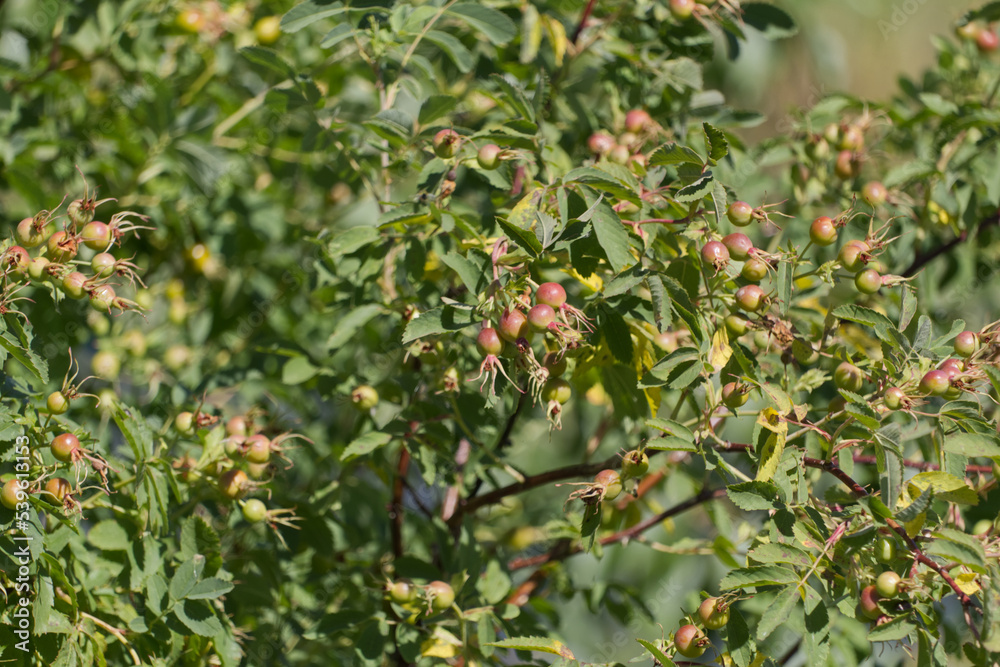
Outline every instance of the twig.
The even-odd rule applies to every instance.
[[[969,230],[965,228],[957,237],[946,243],[926,253],[922,253],[917,255],[911,264],[902,274],[905,277],[909,277],[915,274],[927,264],[942,255],[948,252],[968,238]],[[987,227],[996,224],[1000,223],[1000,211],[980,222],[976,232],[977,235]]]
[[[571,43],[575,45],[578,41],[582,32],[585,28],[594,8],[596,0],[589,0],[580,19],[580,20],[572,34]]]
[[[637,536],[666,519],[711,500],[726,496],[726,488],[710,489],[706,487],[697,495],[641,522],[631,527],[607,536],[597,541],[603,546],[625,542]],[[583,551],[583,547],[579,545],[574,545],[563,551],[555,552],[550,550],[549,553],[531,557],[514,559],[508,562],[508,569],[512,571],[529,567],[539,567],[548,563],[562,560]]]
[[[116,639],[126,647],[133,660],[135,665],[141,665],[142,663],[137,654],[126,638],[126,632],[109,624],[102,620],[84,611],[80,611],[80,615],[90,620],[100,627],[111,633]]]
[[[940,470],[940,466],[936,463],[908,460],[903,459],[902,464],[905,467],[916,469],[923,471],[935,471]],[[966,473],[992,473],[992,467],[990,466],[969,464],[966,467]],[[876,457],[857,454],[853,456],[854,463],[871,464],[876,464]]]
[[[915,561],[922,563],[937,573],[952,588],[963,607],[965,619],[977,642],[980,638],[979,631],[972,619],[971,612],[975,609],[972,598],[961,589],[957,583],[945,569],[926,555],[913,539],[899,523],[890,517],[882,517],[886,524],[903,539]],[[803,464],[809,467],[820,469],[834,476],[851,489],[853,493],[859,497],[864,497],[870,495],[860,484],[833,462],[809,457],[802,457]]]
[[[473,512],[482,507],[496,503],[509,496],[523,492],[551,482],[578,477],[592,476],[606,468],[614,467],[619,457],[615,455],[603,461],[591,463],[574,464],[525,477],[524,482],[517,482],[494,490],[481,496],[468,498],[456,513],[451,517],[451,522],[457,521],[465,514]]]
[[[527,393],[522,393],[514,410],[508,418],[507,422],[503,431],[499,437],[493,451],[494,456],[498,457],[502,451],[510,442],[510,437],[518,418],[527,402]],[[469,499],[474,498],[483,485],[483,479],[478,477],[469,494]],[[458,414],[456,409],[456,416]]]
[[[940,465],[930,462],[917,461],[906,459],[902,459],[901,464],[905,467],[925,471],[933,471],[940,470]],[[746,451],[752,449],[752,445],[741,443],[728,443],[718,445],[714,448],[724,451]],[[855,463],[875,465],[877,462],[876,457],[854,453],[852,458]],[[970,464],[966,466],[966,472],[986,474],[992,472],[992,466]]]
[[[401,447],[396,473],[393,483],[392,499],[388,509],[391,521],[390,527],[393,553],[396,558],[402,557],[403,553],[402,528],[403,524],[403,507],[402,498],[405,485],[405,479],[409,464],[410,456],[406,447]]]

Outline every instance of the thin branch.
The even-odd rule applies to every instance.
[[[521,393],[517,404],[514,410],[508,418],[507,422],[503,431],[499,437],[493,451],[494,456],[498,457],[504,448],[510,444],[512,431],[527,402],[527,393]],[[483,479],[478,477],[469,494],[469,499],[474,498],[483,485]],[[461,513],[455,515],[459,517]]]
[[[931,462],[927,462],[904,459],[900,463],[905,467],[925,471],[935,471],[940,470],[940,465]],[[751,445],[743,443],[726,443],[723,445],[716,445],[715,448],[724,451],[746,451],[752,449]],[[988,474],[992,472],[992,466],[970,464],[966,466],[966,473]],[[852,459],[856,463],[873,465],[877,463],[876,457],[854,453]]]
[[[596,0],[589,0],[587,5],[581,17],[579,22],[573,32],[571,38],[571,43],[575,45],[578,41],[582,32],[585,28],[594,8]]]
[[[525,477],[524,482],[517,482],[494,490],[481,496],[468,498],[450,521],[459,521],[464,514],[473,512],[482,507],[496,503],[511,495],[515,495],[548,483],[572,478],[592,476],[604,469],[614,467],[620,458],[615,455],[601,462],[575,464]]]
[[[903,459],[902,466],[923,471],[935,471],[940,470],[940,466],[936,463],[908,460]],[[966,466],[966,473],[992,473],[992,466],[970,464]],[[857,454],[853,456],[854,463],[871,464],[876,464],[876,457]]]
[[[706,487],[697,495],[641,522],[631,527],[607,536],[597,541],[603,546],[626,542],[665,520],[708,501],[726,496],[726,488],[710,489]],[[583,552],[583,547],[578,544],[563,550],[555,551],[551,549],[549,553],[530,557],[513,559],[507,563],[510,571],[531,567],[540,567],[548,563],[563,560],[570,556]]]
[[[926,555],[915,541],[897,521],[890,517],[882,517],[886,524],[903,539],[915,561],[920,562],[936,572],[952,588],[963,607],[966,622],[978,642],[980,638],[979,631],[972,619],[971,613],[975,608],[972,598],[962,590],[952,576],[940,565]],[[864,497],[870,495],[861,485],[832,461],[822,460],[809,457],[802,457],[803,464],[809,467],[820,469],[834,476],[851,489],[853,493],[859,497]]]
[[[402,537],[403,517],[404,510],[402,500],[406,476],[410,460],[410,455],[406,447],[401,447],[396,473],[393,483],[392,499],[388,509],[391,521],[390,528],[393,553],[396,558],[402,557],[404,549]]]
[[[927,264],[942,255],[948,252],[958,245],[965,241],[969,235],[969,230],[965,228],[956,238],[925,253],[921,253],[916,256],[911,264],[902,274],[906,278],[914,275]],[[976,236],[988,227],[1000,223],[1000,211],[980,222],[976,232]]]

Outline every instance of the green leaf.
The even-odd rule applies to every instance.
[[[536,651],[556,655],[566,659],[574,660],[575,656],[569,648],[557,640],[552,639],[545,637],[515,637],[488,644],[489,646],[520,651]]]
[[[675,200],[682,203],[688,203],[700,200],[707,196],[714,186],[714,176],[709,172],[700,178],[678,190],[674,196]]]
[[[682,347],[662,359],[653,366],[641,380],[639,387],[646,388],[667,385],[672,387],[685,386],[694,380],[702,371],[702,366],[699,350],[689,347]]]
[[[528,101],[522,88],[518,85],[510,82],[503,75],[497,74],[493,74],[490,79],[500,88],[502,95],[497,99],[510,107],[522,118],[533,122],[535,121],[534,110]]]
[[[173,608],[173,613],[180,622],[194,633],[201,636],[210,637],[222,632],[223,628],[209,605],[205,602],[193,600],[186,600]]]
[[[452,251],[441,257],[441,261],[455,272],[459,277],[472,295],[477,295],[483,287],[487,279],[487,274],[483,265],[474,263],[471,259],[454,251]]]
[[[936,539],[924,550],[928,553],[941,556],[950,560],[966,565],[978,573],[987,574],[987,556],[982,541],[966,533],[943,526],[931,534]]]
[[[617,276],[609,282],[604,284],[602,291],[603,295],[606,299],[623,294],[629,291],[644,280],[650,275],[648,270],[644,269],[638,262],[627,271]]]
[[[460,72],[465,73],[471,71],[475,64],[476,60],[474,56],[457,38],[450,34],[440,31],[430,30],[424,35],[424,39],[440,47],[448,56],[456,66]]]
[[[153,446],[153,435],[141,414],[133,414],[132,410],[119,403],[115,403],[112,415],[126,441],[130,446],[135,457],[136,461],[144,461],[152,456]]]
[[[517,25],[504,14],[492,8],[476,3],[459,3],[449,8],[445,13],[462,20],[481,33],[494,44],[499,45],[508,44],[517,34]]]
[[[637,204],[642,203],[635,189],[631,187],[621,180],[600,169],[589,167],[580,167],[570,171],[563,176],[562,181],[564,185],[572,183],[581,183],[606,192],[620,199],[625,199]]]
[[[464,308],[452,305],[446,305],[419,314],[413,317],[407,325],[401,342],[405,345],[425,336],[458,331],[478,323],[480,319],[472,308]]]
[[[248,46],[240,49],[240,54],[250,62],[272,71],[285,78],[292,78],[296,75],[294,69],[272,49],[256,46]]]
[[[587,187],[581,187],[580,191],[587,204],[592,210],[590,221],[598,241],[605,254],[610,265],[616,273],[620,273],[635,262],[631,253],[628,234],[617,214],[606,201],[602,201],[602,197]]]
[[[770,482],[760,481],[751,481],[731,485],[727,487],[727,493],[730,499],[736,506],[745,511],[777,509],[784,505],[782,495],[778,486]]]
[[[650,155],[648,161],[648,166],[668,166],[682,164],[688,164],[703,165],[705,161],[697,152],[690,148],[673,143],[670,143],[657,148]]]
[[[765,608],[758,624],[756,637],[757,641],[764,641],[780,626],[787,623],[793,609],[801,598],[797,586],[789,586],[780,592]]]
[[[907,481],[908,486],[914,486],[922,491],[926,489],[933,489],[934,495],[936,499],[963,504],[978,505],[979,497],[975,490],[970,487],[965,479],[956,476],[942,471],[927,471],[916,474]]]
[[[911,322],[913,317],[916,313],[917,307],[917,299],[913,290],[907,282],[902,287],[903,291],[900,314],[900,320],[898,329],[904,332]]]
[[[875,310],[851,304],[846,304],[838,307],[832,311],[832,316],[842,319],[866,325],[871,327],[882,326],[895,328],[890,319]]]
[[[813,562],[808,553],[797,547],[787,544],[768,543],[758,546],[747,553],[747,560],[763,564],[772,564],[776,563],[789,564],[794,566],[808,568],[812,566]]]
[[[326,248],[326,252],[330,257],[335,259],[354,252],[381,239],[381,235],[376,227],[366,226],[357,226],[335,233]]]
[[[388,444],[392,439],[392,435],[376,431],[371,431],[353,440],[345,449],[340,458],[343,461],[348,461],[359,456],[367,455],[379,448]]]
[[[200,554],[196,554],[181,564],[176,570],[169,584],[168,592],[172,600],[183,600],[192,591],[199,580],[205,564],[205,556]]]
[[[674,436],[661,436],[650,440],[645,444],[646,449],[658,451],[680,451],[695,452],[699,451],[697,446],[690,442]]]
[[[653,310],[653,316],[658,330],[662,332],[669,328],[672,322],[672,312],[670,306],[671,302],[661,277],[657,275],[650,275],[647,280],[652,302]]]
[[[743,3],[741,7],[743,11],[743,19],[745,23],[761,32],[765,38],[772,41],[790,37],[798,33],[798,28],[794,21],[787,13],[775,6],[770,4],[754,2],[755,3]]]
[[[292,386],[301,384],[315,377],[320,370],[311,363],[307,357],[300,355],[291,358],[285,363],[282,369],[282,383]]]
[[[730,654],[736,664],[742,667],[746,667],[751,664],[757,649],[746,622],[739,610],[734,607],[730,609],[730,620],[726,626],[727,644]]]
[[[320,42],[320,47],[326,49],[330,48],[351,37],[354,31],[352,26],[347,23],[343,23],[336,26],[327,33]]]
[[[991,364],[981,364],[979,367],[985,374],[996,392],[1000,395],[1000,370]]]
[[[357,332],[383,310],[379,304],[365,304],[352,309],[344,315],[337,319],[331,335],[327,342],[326,347],[329,352],[339,350],[342,346],[351,342]]]
[[[518,245],[522,249],[537,257],[542,253],[543,247],[540,241],[532,229],[524,229],[498,217],[497,222],[506,235]]]
[[[676,667],[675,663],[654,644],[645,640],[636,638],[636,641],[648,651],[654,660],[664,667]]]
[[[666,419],[654,418],[645,420],[646,426],[660,431],[670,436],[676,437],[690,443],[694,443],[694,435],[689,428],[679,423]]]
[[[868,640],[872,642],[900,641],[909,636],[917,630],[917,626],[910,620],[908,616],[901,616],[879,625],[875,625],[868,634]]]
[[[707,122],[703,122],[703,126],[709,150],[709,163],[715,165],[720,160],[728,155],[729,149],[729,145],[724,133]]]
[[[732,570],[720,581],[720,590],[726,590],[752,588],[774,585],[786,585],[798,582],[799,577],[794,570],[776,565],[765,565],[763,566],[754,566]]]
[[[945,437],[943,448],[945,452],[957,454],[968,457],[986,457],[991,458],[1000,457],[1000,438],[995,434],[988,435],[976,433],[954,433]],[[990,365],[984,363],[981,367],[985,370]]]
[[[402,112],[396,109],[387,109],[380,112],[362,124],[380,137],[389,141],[407,142],[413,130],[412,120]]]
[[[234,586],[231,582],[225,581],[216,577],[212,577],[200,581],[194,585],[185,597],[190,600],[199,599],[215,599],[233,590]]]
[[[605,340],[614,357],[626,365],[631,365],[634,353],[633,345],[629,328],[623,317],[617,312],[603,303],[600,312],[600,325]]]
[[[426,125],[446,115],[456,108],[458,100],[455,96],[439,94],[428,97],[422,104],[418,116],[418,122],[422,125]]]
[[[930,504],[933,493],[932,487],[927,486],[922,493],[907,506],[895,514],[896,520],[901,523],[908,523],[919,517],[927,509]]]
[[[43,383],[47,383],[49,380],[47,362],[33,352],[27,344],[23,347],[13,340],[9,331],[4,331],[0,336],[0,348],[2,348]]]
[[[106,551],[127,551],[131,546],[131,540],[124,528],[123,529],[117,520],[104,520],[94,525],[87,533],[87,541],[96,548]]]
[[[281,31],[287,33],[294,33],[318,21],[344,12],[345,10],[341,2],[327,2],[323,0],[309,0],[294,7],[281,18]]]

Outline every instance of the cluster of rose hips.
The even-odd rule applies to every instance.
[[[126,233],[149,228],[136,224],[135,220],[145,222],[147,218],[135,212],[125,211],[114,214],[107,223],[95,219],[96,208],[114,199],[97,200],[85,192],[85,197],[71,201],[64,214],[58,214],[58,208],[53,211],[44,210],[31,217],[23,219],[17,226],[14,234],[17,244],[9,246],[0,256],[2,263],[4,306],[8,301],[9,296],[29,283],[48,283],[73,300],[88,298],[91,306],[98,312],[110,312],[113,307],[120,311],[139,308],[136,303],[117,295],[114,287],[118,278],[125,278],[133,285],[142,284],[135,272],[138,268],[128,260],[116,258],[110,251],[119,244]],[[89,259],[83,259],[80,255],[82,249],[93,251]],[[34,258],[29,251],[37,248]]]
[[[917,384],[916,393],[922,396],[933,397],[941,397],[947,400],[954,400],[960,397],[964,391],[969,391],[973,382],[986,378],[983,372],[977,368],[980,361],[990,354],[992,345],[996,340],[996,331],[985,330],[979,333],[971,331],[963,331],[956,336],[953,346],[957,358],[946,358],[937,368],[925,372]],[[915,405],[915,397],[911,386],[908,393],[906,387],[890,386],[884,392],[883,405],[890,410],[909,409]]]
[[[256,423],[254,413],[232,416],[225,424],[225,437],[222,441],[226,458],[204,462],[206,466],[217,475],[217,488],[226,499],[240,501],[244,518],[252,524],[267,520],[272,527],[279,523],[290,526],[292,521],[297,520],[292,509],[268,509],[262,500],[252,498],[241,500],[250,492],[272,480],[277,469],[275,458],[288,462],[286,469],[291,465],[284,453],[287,448],[284,443],[294,438],[306,439],[302,435],[286,432],[271,438],[264,434]],[[220,428],[218,417],[198,410],[181,412],[174,418],[174,427],[181,436],[194,437],[201,429]],[[186,480],[199,466],[199,461],[191,456],[185,456],[174,463],[181,478]]]
[[[481,391],[489,381],[491,395],[495,395],[495,381],[500,374],[517,386],[505,369],[499,357],[508,345],[512,345],[515,364],[527,372],[532,395],[543,400],[547,405],[547,416],[558,429],[562,407],[572,395],[571,385],[561,377],[567,369],[566,350],[578,346],[584,336],[579,329],[593,330],[588,320],[581,311],[568,303],[565,289],[557,283],[547,282],[538,286],[535,292],[535,304],[529,307],[521,299],[514,299],[500,316],[495,327],[487,321],[477,335],[477,349],[484,358],[480,368],[480,375],[473,379],[483,378]],[[556,349],[546,352],[541,362],[535,358],[531,343],[536,333],[549,336]]]
[[[865,133],[872,120],[870,116],[866,115],[852,122],[830,123],[819,133],[806,133],[805,138],[805,160],[793,164],[791,175],[800,199],[811,198],[811,189],[807,188],[803,190],[813,173],[824,173],[832,166],[833,173],[842,181],[851,181],[859,176],[864,157]],[[862,198],[874,207],[879,206],[886,201],[887,191],[880,183],[875,182],[865,186],[861,192]]]
[[[990,53],[996,51],[1000,45],[1000,39],[992,26],[976,21],[973,21],[957,26],[955,30],[958,37],[963,40],[974,43],[980,52],[985,53]]]
[[[497,169],[502,162],[518,158],[521,154],[515,150],[501,147],[493,143],[488,143],[478,147],[476,154],[476,162],[480,168],[490,171]],[[444,160],[449,160],[457,156],[464,142],[463,136],[451,129],[442,129],[436,133],[432,140],[432,147],[435,155]],[[448,179],[454,181],[453,175]]]
[[[605,158],[611,162],[628,166],[635,170],[645,167],[647,159],[642,150],[647,141],[656,137],[660,129],[648,112],[642,109],[632,109],[625,114],[624,131],[616,136],[604,130],[600,130],[590,135],[587,142],[588,149],[596,158]]]
[[[739,337],[752,328],[773,329],[777,320],[768,316],[765,311],[769,303],[769,296],[758,284],[774,267],[777,261],[788,261],[779,255],[772,255],[757,249],[745,234],[737,232],[708,242],[701,249],[702,260],[719,274],[728,268],[731,260],[744,261],[738,275],[746,284],[738,287],[732,297],[736,310],[724,319],[730,336]],[[980,333],[964,331],[955,339],[955,352],[960,359],[948,359],[937,368],[929,371],[912,387],[889,387],[884,391],[883,405],[889,409],[911,409],[916,396],[942,396],[950,401],[956,398],[976,380],[983,378],[974,368],[985,343],[992,343],[996,336],[987,329]],[[904,282],[901,276],[881,274],[883,269],[877,258],[888,243],[887,224],[876,230],[870,230],[865,240],[848,240],[838,251],[837,264],[852,275],[857,292],[867,295]],[[830,246],[837,241],[840,228],[844,227],[852,215],[851,209],[835,217],[819,216],[809,227],[810,242],[818,246]],[[782,344],[787,344],[786,357],[806,366],[816,363],[821,353],[812,344],[787,332]],[[768,221],[768,212],[764,206],[755,208],[746,202],[736,201],[728,208],[727,217],[738,228],[755,221]],[[836,387],[857,393],[861,390],[865,377],[863,371],[849,362],[842,362],[833,373]],[[722,386],[722,403],[734,410],[747,402],[749,387],[735,380]],[[865,188],[869,194],[879,194],[880,183],[873,183],[878,187]],[[757,321],[749,320],[744,313],[756,313]],[[839,396],[830,407],[836,412],[835,405],[844,402]]]
[[[782,255],[767,253],[755,247],[751,239],[741,232],[735,232],[716,240],[709,241],[701,248],[701,256],[706,265],[712,266],[716,274],[723,272],[733,260],[743,261],[738,276],[748,283],[736,289],[734,296],[735,305],[741,310],[752,313],[761,312],[769,303],[768,295],[758,284],[773,270],[776,263],[783,260]],[[876,268],[869,267],[888,242],[885,238],[887,225],[877,230],[872,231],[865,240],[850,240],[842,247],[837,257],[842,268],[855,275],[853,281],[858,291],[864,294],[873,294],[884,286],[892,286],[905,282],[901,276],[881,275]],[[809,227],[810,243],[820,246],[829,246],[837,241],[839,228],[845,226],[853,213],[849,209],[835,218],[824,216],[817,217]],[[747,226],[753,221],[770,221],[766,206],[754,207],[744,201],[735,201],[727,209],[727,219],[737,227]],[[741,336],[746,330],[746,320],[737,313],[726,319],[730,333]]]
[[[694,623],[689,623],[681,626],[675,631],[673,639],[674,647],[679,654],[688,658],[697,658],[704,654],[710,642],[704,631]],[[710,597],[702,602],[696,615],[707,630],[719,630],[727,625],[730,617],[729,602],[726,598]]]
[[[107,461],[99,454],[83,447],[78,436],[70,432],[63,432],[53,437],[48,448],[56,462],[54,467],[48,468],[32,482],[16,478],[7,480],[0,489],[0,503],[12,510],[26,507],[29,493],[37,493],[44,500],[54,505],[63,507],[67,511],[77,511],[81,508],[76,498],[81,492],[88,473],[86,467],[78,464],[86,460],[90,467],[101,479],[100,489],[110,494],[106,472],[109,468]],[[74,482],[56,474],[62,464],[68,464],[76,475]]]
[[[254,41],[267,45],[273,44],[281,35],[280,16],[265,16],[257,20],[253,26],[252,39],[247,30],[251,18],[251,13],[244,3],[227,3],[226,7],[215,0],[208,0],[203,2],[189,3],[179,11],[176,20],[177,26],[187,32],[200,34],[209,37],[212,41],[217,40],[227,33],[237,34],[239,45],[247,45]]]
[[[387,582],[384,589],[387,600],[401,608],[401,610],[409,614],[437,614],[448,610],[455,604],[455,593],[453,587],[446,582],[438,580],[430,582],[424,585],[417,585],[405,579]]]

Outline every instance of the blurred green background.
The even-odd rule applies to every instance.
[[[966,11],[983,3],[966,0],[778,0],[774,2],[794,17],[800,32],[792,39],[769,42],[757,35],[751,36],[737,61],[722,65],[719,71],[724,91],[736,106],[763,112],[768,116],[765,124],[746,134],[749,139],[770,136],[781,129],[781,120],[793,109],[814,104],[823,94],[845,92],[876,101],[886,101],[897,92],[899,76],[915,77],[934,62],[935,55],[931,42],[934,35],[952,37],[954,22]]]

